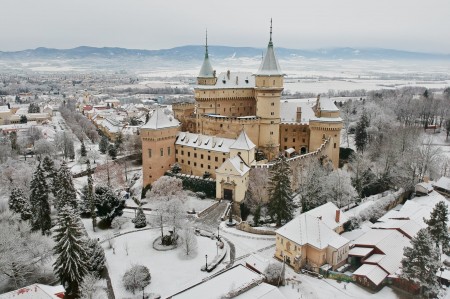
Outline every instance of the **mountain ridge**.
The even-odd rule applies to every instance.
[[[117,47],[97,47],[83,46],[67,49],[60,49],[41,47],[18,51],[0,51],[0,59],[8,60],[11,59],[73,59],[96,58],[110,59],[117,58],[139,58],[152,57],[173,60],[202,60],[204,55],[204,46],[196,45],[187,45],[172,48],[155,50],[136,49],[132,49]],[[276,47],[276,53],[279,59],[287,59],[295,57],[303,57],[309,59],[376,59],[435,60],[450,60],[450,54],[429,53],[380,48],[356,48],[348,47],[313,49],[315,50],[295,49]],[[216,58],[221,59],[226,58],[261,57],[266,48],[221,46],[214,46],[209,46],[209,53],[212,59]]]

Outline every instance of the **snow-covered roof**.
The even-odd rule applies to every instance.
[[[320,105],[320,109],[321,111],[334,112],[338,112],[339,110],[338,108],[330,98],[324,97],[320,97],[319,100]]]
[[[239,264],[205,281],[199,283],[189,288],[169,297],[173,299],[180,299],[205,298],[205,296],[212,299],[215,298],[222,298],[229,293],[237,291],[249,286],[254,283],[256,284],[263,280],[263,276],[251,270],[240,264]],[[246,298],[245,296],[240,298]]]
[[[8,106],[4,105],[5,106],[0,106],[0,112],[4,112],[2,113],[6,112],[10,112],[10,108],[9,110]]]
[[[394,273],[399,269],[403,255],[403,251],[404,247],[410,246],[410,239],[406,236],[396,230],[372,229],[354,241],[354,244],[359,247],[363,246],[376,248],[381,251],[384,255],[377,264],[390,274]]]
[[[307,99],[290,99],[288,100],[282,100],[280,103],[280,117],[281,123],[297,123],[297,108],[300,107],[301,109],[301,118],[299,123],[304,124],[308,124],[311,118],[315,117],[315,114],[312,108],[312,102]]]
[[[445,190],[450,191],[450,178],[446,177],[442,177],[436,181],[433,185],[439,188],[441,188]]]
[[[246,264],[256,270],[262,273],[264,273],[267,268],[268,264],[269,266],[269,261],[261,256],[256,254],[252,254],[246,258],[245,261]]]
[[[242,130],[235,142],[230,146],[230,149],[246,150],[250,150],[256,147],[256,146],[250,139],[244,130]]]
[[[375,285],[379,285],[388,275],[385,271],[376,265],[364,264],[356,270],[353,274],[354,275],[364,276],[371,280]]]
[[[326,225],[318,218],[306,213],[303,213],[292,220],[276,231],[276,233],[294,242],[299,245],[303,245],[308,244],[319,249],[324,249],[329,245],[337,249],[338,249],[349,243],[349,240],[341,236]]]
[[[416,184],[416,191],[422,191],[418,188],[422,188],[427,191],[425,192],[428,193],[432,191],[433,191],[433,184],[429,182],[423,182]]]
[[[340,117],[333,118],[325,117],[312,117],[310,120],[310,122],[316,121],[321,122],[342,122],[342,118]]]
[[[361,247],[356,247],[358,246],[351,248],[349,252],[349,256],[355,256],[364,257],[371,253],[374,249],[373,248]]]
[[[180,124],[178,120],[176,119],[171,115],[167,115],[162,108],[159,107],[155,109],[155,110],[146,124],[141,127],[143,129],[160,129],[172,127],[178,127]]]
[[[280,67],[276,57],[273,45],[272,38],[271,36],[269,41],[265,56],[264,57],[258,70],[255,75],[270,76],[282,76],[283,74]]]
[[[199,85],[195,87],[198,89],[216,89],[239,88],[255,88],[255,79],[251,72],[223,72],[218,75],[216,84],[214,86],[208,85]]]
[[[406,234],[409,238],[413,238],[421,228],[425,228],[427,226],[422,223],[419,223],[414,220],[406,220],[388,219],[387,221],[383,222],[377,222],[372,225],[372,228],[377,229],[395,229],[400,230]]]
[[[233,298],[236,299],[285,299],[286,297],[282,294],[278,288],[272,285],[266,283],[262,283],[241,294]]]
[[[224,138],[206,135],[184,132],[178,132],[177,137],[175,144],[180,145],[215,151],[227,153],[230,151],[230,147],[236,140],[234,139]]]
[[[320,218],[324,224],[328,226],[330,229],[334,230],[348,221],[349,219],[334,203],[330,202],[328,202],[305,213],[318,218]],[[340,211],[339,222],[336,222],[336,211],[338,210]]]
[[[57,286],[51,286],[39,284],[34,284],[29,286],[18,289],[17,290],[2,294],[0,294],[0,299],[16,299],[14,298],[23,299],[60,299],[64,297],[65,289],[61,285]]]

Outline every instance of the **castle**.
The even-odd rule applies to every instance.
[[[284,83],[284,77],[275,54],[272,38],[272,25],[268,47],[258,70],[255,74],[244,72],[224,72],[217,75],[212,66],[209,57],[207,39],[204,60],[199,73],[195,90],[195,104],[173,104],[173,116],[167,114],[160,108],[156,109],[147,123],[141,129],[143,164],[143,181],[145,186],[154,182],[177,162],[181,168],[181,173],[197,176],[202,176],[206,173],[216,181],[216,198],[233,200],[238,203],[243,200],[248,184],[250,168],[259,167],[271,167],[271,162],[281,152],[287,156],[292,163],[306,157],[318,154],[332,161],[334,167],[338,168],[340,137],[342,121],[339,115],[339,110],[330,99],[317,97],[314,107],[306,101],[292,100],[281,100]]]

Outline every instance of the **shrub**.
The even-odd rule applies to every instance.
[[[132,292],[134,295],[136,290],[140,290],[144,288],[149,285],[151,280],[151,276],[148,268],[142,265],[133,265],[130,269],[126,271],[122,279],[125,289]]]

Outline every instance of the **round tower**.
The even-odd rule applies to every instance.
[[[265,154],[269,160],[275,158],[279,150],[279,135],[280,113],[280,100],[283,89],[283,80],[284,74],[282,73],[275,54],[272,39],[272,21],[271,19],[270,34],[270,38],[266,52],[259,69],[255,75],[256,116],[260,117],[259,144],[260,148]]]

